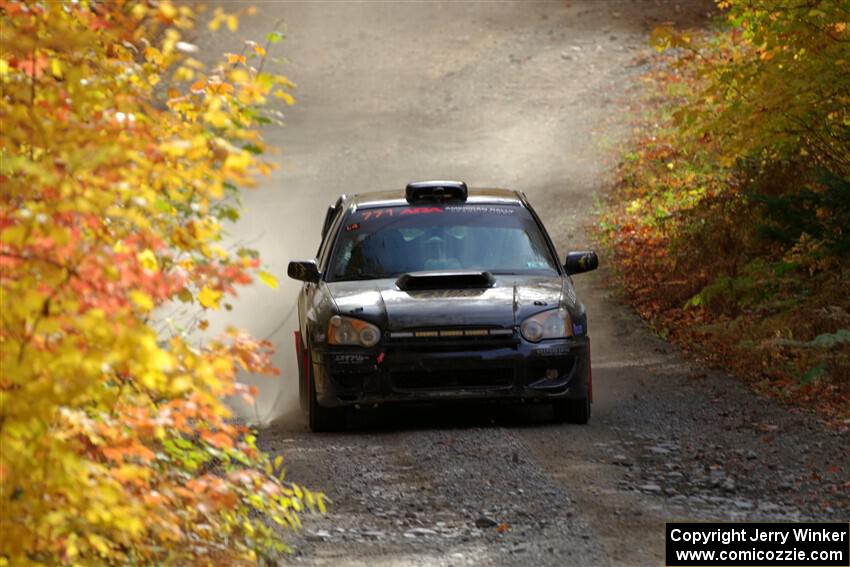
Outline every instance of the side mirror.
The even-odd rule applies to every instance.
[[[568,275],[571,275],[595,270],[598,266],[598,257],[594,251],[575,251],[567,254],[564,267]]]
[[[302,281],[312,283],[318,283],[321,277],[317,264],[315,260],[307,260],[305,261],[291,261],[288,266],[288,276],[291,278]]]

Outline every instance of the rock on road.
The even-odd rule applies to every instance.
[[[261,433],[261,447],[286,458],[289,479],[326,492],[333,501],[328,517],[306,516],[304,532],[288,538],[296,552],[288,562],[325,565],[662,565],[664,521],[713,519],[790,520],[807,518],[848,520],[848,435],[757,397],[733,379],[695,366],[650,332],[616,299],[604,270],[575,278],[580,295],[588,306],[595,390],[594,416],[588,426],[552,425],[546,408],[446,407],[359,415],[349,433],[310,435],[300,421],[280,422]],[[246,215],[232,236],[259,249],[273,273],[284,275],[287,260],[314,254],[325,209],[339,194],[399,187],[414,179],[459,178],[474,186],[504,186],[526,191],[562,252],[589,246],[589,218],[615,166],[612,146],[624,138],[649,31],[664,20],[688,25],[704,22],[710,2],[645,0],[528,2],[258,2],[258,15],[244,19],[238,35],[198,38],[208,52],[239,51],[239,37],[263,38],[282,17],[288,38],[274,47],[288,59],[276,66],[298,84],[297,105],[286,111],[286,126],[266,133],[284,152],[275,158],[282,165],[263,190],[246,195]],[[297,285],[284,281],[280,291],[248,289],[227,321],[273,339],[279,350],[276,361],[283,370],[283,397],[266,385],[259,403],[263,413],[291,409],[296,377],[291,357],[292,307]]]

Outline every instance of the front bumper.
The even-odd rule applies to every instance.
[[[312,375],[315,380],[317,402],[324,407],[447,400],[542,400],[575,399],[588,396],[589,358],[589,341],[586,336],[567,339],[542,341],[538,345],[519,340],[507,341],[502,345],[484,344],[381,345],[371,350],[341,347],[312,350]]]

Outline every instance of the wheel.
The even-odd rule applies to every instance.
[[[577,399],[570,399],[560,400],[553,403],[555,421],[578,424],[585,424],[589,421],[591,413],[591,404],[589,398],[587,396]]]
[[[315,384],[312,376],[309,376],[309,383],[308,425],[312,432],[327,432],[338,431],[344,429],[346,424],[346,413],[345,408],[325,408],[319,405],[316,398]]]

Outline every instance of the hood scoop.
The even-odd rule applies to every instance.
[[[490,272],[480,271],[459,270],[457,271],[436,271],[414,272],[403,274],[395,281],[398,288],[404,291],[456,289],[483,288],[491,288],[495,282],[495,278]]]

